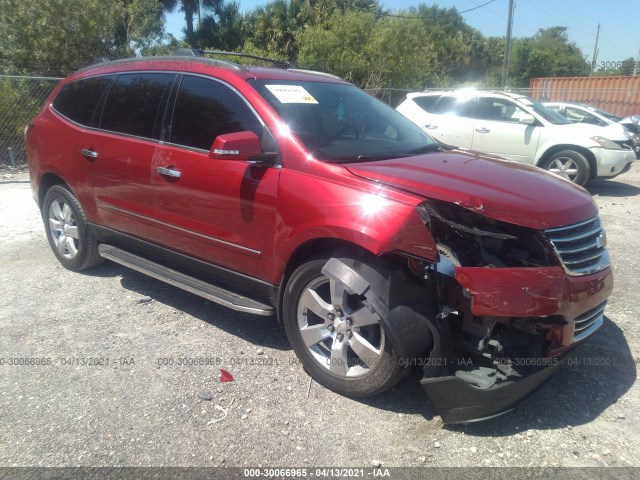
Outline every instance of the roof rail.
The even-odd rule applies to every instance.
[[[105,57],[96,57],[98,58],[94,58],[89,65],[97,65],[103,63],[107,63],[111,61],[109,58]]]
[[[291,63],[283,61],[261,56],[239,52],[232,52],[212,50],[193,49],[183,48],[176,49],[175,55],[180,56],[202,57],[206,54],[215,55],[223,55],[255,59],[272,63],[277,68],[282,68],[286,69],[291,67]]]

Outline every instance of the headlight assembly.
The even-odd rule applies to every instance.
[[[613,150],[621,150],[622,148],[620,145],[613,141],[604,137],[599,136],[595,136],[590,139],[597,143],[603,148]]]

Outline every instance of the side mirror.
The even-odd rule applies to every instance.
[[[518,119],[518,122],[522,124],[531,125],[535,123],[536,122],[535,118],[531,115],[529,114],[525,114],[527,115],[524,115]]]
[[[260,139],[253,131],[243,131],[221,135],[215,138],[214,142],[209,154],[209,158],[223,160],[235,160],[244,161],[256,165],[262,165],[266,166],[273,165],[277,157],[276,153],[263,152]]]

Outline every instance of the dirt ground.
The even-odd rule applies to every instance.
[[[561,370],[547,386],[507,415],[482,423],[443,428],[418,383],[419,371],[381,397],[358,401],[342,397],[312,382],[300,366],[275,318],[239,314],[110,262],[79,275],[62,268],[50,251],[25,173],[0,171],[0,466],[372,466],[640,466],[640,389],[636,381],[640,352],[640,296],[637,284],[640,267],[640,160],[631,171],[615,180],[594,183],[589,188],[601,209],[615,271],[615,289],[606,312],[606,324],[577,355],[578,362]],[[219,383],[219,367],[229,371],[236,381]]]

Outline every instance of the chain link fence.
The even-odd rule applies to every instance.
[[[24,130],[26,126],[36,115],[46,99],[61,78],[47,77],[10,76],[0,75],[0,166],[9,166],[16,167],[23,166],[26,162],[24,139]]]

